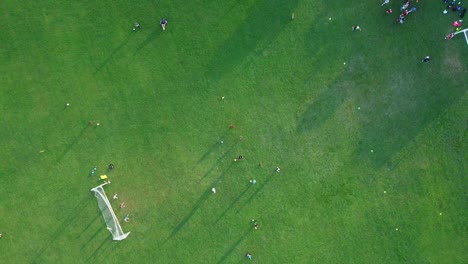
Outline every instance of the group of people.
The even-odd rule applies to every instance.
[[[129,214],[127,213],[124,218],[125,223],[126,222],[129,222],[130,220]],[[123,201],[121,204],[120,202],[119,208],[122,209],[126,207],[125,203]],[[118,195],[117,193],[113,195],[113,200],[118,200]]]
[[[255,219],[251,219],[251,224],[254,230],[259,230],[260,226],[258,221]],[[237,162],[242,161],[246,158],[242,155],[238,155],[238,156],[234,158],[234,162]],[[253,257],[251,253],[247,252],[244,256],[251,261]],[[252,185],[256,185],[257,181],[256,179],[252,179],[248,182]],[[277,166],[274,171],[279,174],[281,170],[281,168]],[[231,129],[235,129],[236,125],[232,124],[228,127]],[[213,194],[216,194],[216,189],[214,186],[211,190]],[[240,136],[239,138],[240,142],[244,140],[244,136]],[[258,162],[258,166],[261,167],[264,165],[260,162],[259,164]],[[224,144],[224,143],[223,139],[222,141],[221,139],[220,144]],[[225,99],[224,98],[223,96],[221,100]]]
[[[443,2],[447,4],[447,9],[444,11],[445,15],[448,11],[446,10],[450,10],[454,12],[458,12],[458,16],[462,19],[465,15],[467,11],[467,9],[462,7],[461,2],[458,2],[458,3],[454,0],[451,1],[447,0],[443,0]]]
[[[163,18],[160,20],[160,24],[161,26],[163,31],[165,31],[166,27],[166,26],[168,22],[165,18]],[[136,31],[138,29],[142,29],[142,28],[139,22],[134,22],[133,29],[133,31]]]
[[[95,174],[97,170],[97,166],[94,166],[91,171],[90,174],[90,176],[94,176],[94,174]],[[110,172],[114,169],[114,165],[113,164],[109,164],[108,168],[108,172]]]
[[[108,165],[108,172],[112,172],[113,171],[115,167],[112,163]],[[127,213],[124,218],[125,223],[130,221],[129,214]],[[94,166],[91,172],[92,177],[93,176],[97,170],[97,166]],[[120,202],[119,208],[122,209],[126,207],[125,203],[123,201],[121,204]],[[112,198],[114,200],[118,200],[119,198],[117,193],[115,193]]]
[[[463,18],[465,15],[467,11],[467,9],[462,6],[461,2],[457,2],[453,0],[451,1],[447,0],[443,0],[444,3],[447,4],[446,9],[442,12],[445,14],[449,13],[447,12],[449,11],[458,12],[458,17],[461,19],[453,21],[452,26],[456,28],[454,33],[450,33],[446,35],[445,39],[451,39],[458,33],[462,30],[462,26]]]
[[[417,10],[416,7],[414,7],[410,8],[410,0],[406,0],[402,6],[400,7],[400,11],[402,11],[402,12],[398,18],[396,19],[396,23],[399,24],[403,24],[405,21],[407,15]],[[388,8],[385,12],[386,14],[390,14],[394,12],[393,11],[392,8]],[[390,0],[384,0],[384,1],[381,6],[383,6],[390,3]],[[415,1],[418,2],[417,0]]]

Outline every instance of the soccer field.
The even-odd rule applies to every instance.
[[[468,47],[462,33],[447,41],[444,37],[455,30],[451,22],[460,19],[454,11],[444,15],[443,1],[410,1],[417,11],[409,14],[402,25],[395,24],[402,1],[394,1],[381,8],[382,1],[266,0],[180,1],[57,1],[23,2],[4,0],[0,55],[0,125],[0,235],[0,263],[372,263],[414,263],[455,264],[467,263],[467,196],[466,163]],[[112,183],[103,187],[124,232],[132,232],[124,241],[113,241],[91,189],[102,183],[98,176],[106,174]],[[168,22],[165,32],[158,23],[163,16]],[[142,29],[133,30],[133,22],[139,22]],[[387,8],[393,8],[393,14],[384,14]],[[362,31],[350,30],[358,24]],[[421,62],[429,54],[430,63]],[[109,173],[108,164],[116,167]]]

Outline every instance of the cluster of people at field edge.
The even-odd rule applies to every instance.
[[[396,21],[396,23],[401,24],[403,24],[408,14],[409,15],[411,13],[416,11],[417,10],[416,7],[411,7],[410,9],[410,0],[406,0],[402,6],[400,7],[400,11],[402,12],[399,16]],[[394,12],[393,11],[392,8],[390,8],[385,11],[386,14],[390,14]],[[382,4],[381,6],[383,6],[387,4],[389,4],[390,1],[389,0],[385,0]],[[416,2],[420,2],[417,0],[416,0]]]
[[[458,12],[457,16],[461,19],[453,21],[452,26],[456,28],[454,33],[450,33],[446,35],[445,39],[452,39],[458,32],[459,34],[461,29],[462,31],[462,26],[463,18],[465,15],[467,11],[467,9],[462,6],[461,2],[458,2],[458,3],[454,0],[451,1],[447,0],[443,0],[443,3],[447,4],[446,9],[442,13],[446,14],[450,11],[454,12]]]
[[[444,10],[444,14],[448,14],[448,10],[450,10],[454,12],[458,12],[458,16],[462,19],[465,15],[467,11],[467,9],[462,7],[461,2],[458,2],[458,3],[454,0],[451,1],[447,0],[443,0],[444,3],[448,5],[447,6],[446,10]]]

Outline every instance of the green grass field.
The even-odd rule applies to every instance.
[[[163,1],[56,1],[22,2],[7,0],[0,2],[3,11],[0,56],[0,125],[0,234],[1,263],[247,263],[246,252],[252,253],[251,263],[421,263],[448,264],[467,263],[467,183],[466,179],[468,48],[462,34],[445,41],[444,36],[453,31],[454,12],[443,16],[443,1],[421,1],[403,25],[394,24],[401,1],[392,1],[393,14],[386,15],[380,1],[233,0]],[[114,243],[90,190],[99,184],[97,175],[105,174],[109,163],[116,165],[108,175],[113,183],[104,187],[109,198],[117,192],[120,200],[111,202],[124,230],[132,232],[126,240]],[[161,17],[168,18],[167,30],[163,32],[158,24]],[[134,21],[141,23],[142,29],[132,33]],[[260,229],[254,231],[251,218],[257,219]],[[360,25],[363,31],[351,32],[351,25]],[[429,54],[432,62],[423,64],[420,59]],[[95,176],[89,176],[92,167],[99,167]],[[132,221],[126,223],[122,219],[128,212]],[[100,122],[100,126],[88,126],[88,121]],[[126,208],[118,209],[119,202],[125,202]],[[241,154],[243,161],[232,161]]]

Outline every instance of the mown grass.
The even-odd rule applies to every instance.
[[[18,4],[14,1],[2,1],[5,25],[2,34],[0,94],[1,120],[0,143],[4,148],[0,156],[0,223],[2,258],[11,263],[240,263],[248,250],[256,263],[466,263],[466,190],[465,164],[467,48],[461,37],[445,42],[443,38],[451,29],[452,14],[443,17],[441,3],[421,2],[403,25],[394,25],[396,15],[386,16],[379,4],[314,1],[226,1],[118,2],[51,2]],[[115,170],[109,174],[113,184],[105,187],[108,196],[118,192],[120,201],[112,201],[119,219],[130,212],[131,222],[122,224],[124,230],[133,232],[127,240],[113,243],[90,191],[99,182],[88,174],[95,164],[102,175],[109,163],[115,164]],[[164,15],[169,22],[166,32],[161,31],[157,22]],[[133,33],[131,29],[133,21],[139,21],[144,29]],[[257,219],[261,228],[254,232],[250,220]],[[364,31],[351,33],[351,26],[358,23]],[[419,61],[428,54],[433,60],[427,65]],[[88,121],[100,122],[100,127],[88,126]],[[123,200],[127,206],[119,211],[117,204]],[[239,155],[246,157],[241,162],[232,161]],[[256,178],[258,184],[250,185],[248,180]],[[278,165],[282,173],[274,173]]]

